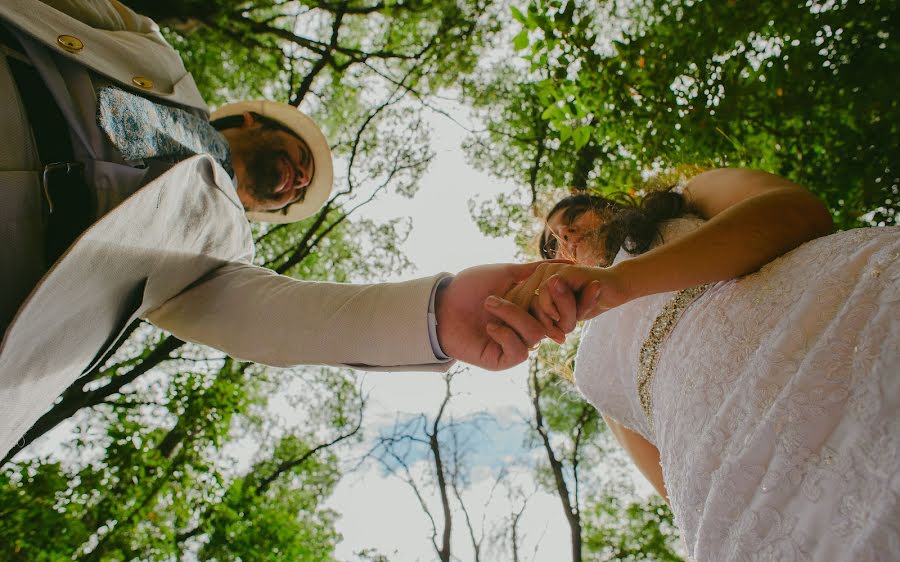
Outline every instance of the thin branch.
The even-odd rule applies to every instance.
[[[451,479],[451,488],[459,504],[462,511],[474,552],[474,562],[480,562],[480,556],[481,544],[483,540],[483,532],[482,535],[482,539],[477,539],[468,508],[462,498],[456,478]]]
[[[338,443],[356,435],[360,430],[363,419],[366,402],[361,397],[360,401],[358,415],[356,423],[351,430],[340,435],[332,440],[314,447],[299,457],[282,463],[267,477],[258,484],[255,491],[257,495],[263,494],[273,482],[283,474],[301,465],[314,455],[320,451],[332,447]]]
[[[323,55],[330,57],[330,52],[334,51],[346,56],[357,62],[361,62],[370,58],[385,59],[416,60],[421,57],[420,53],[408,54],[382,50],[369,52],[358,49],[340,46],[336,42],[328,43],[297,35],[289,30],[267,25],[246,18],[241,15],[239,17],[242,22],[248,25],[249,29],[258,34],[268,34],[288,41]],[[344,12],[338,11],[335,15],[335,19],[342,19]]]
[[[580,480],[578,471],[580,463],[580,451],[585,427],[592,415],[595,411],[592,406],[583,403],[581,406],[581,413],[576,423],[576,433],[573,442],[573,448],[570,460],[572,466],[574,487],[574,508],[576,513],[580,515]]]
[[[393,450],[386,450],[385,454],[390,455],[398,465],[402,467],[406,475],[404,480],[412,489],[423,511],[429,520],[432,530],[431,542],[436,552],[440,552],[437,543],[437,524],[414,479],[405,460],[401,459]],[[379,457],[379,459],[389,471],[392,467],[387,464],[384,459]]]
[[[333,12],[339,11],[342,13],[350,15],[366,15],[383,10],[388,6],[384,3],[380,2],[370,6],[365,6],[351,7],[346,5],[346,2],[342,2],[340,6],[336,6],[333,4],[324,0],[318,0],[314,7]],[[405,4],[395,3],[390,6],[393,9],[400,9],[407,8]]]
[[[120,375],[113,376],[109,383],[91,391],[84,391],[84,377],[72,384],[62,395],[61,400],[42,416],[35,423],[0,462],[0,466],[6,464],[20,451],[81,409],[91,407],[104,402],[110,395],[120,392],[121,388],[137,379],[160,364],[168,360],[171,353],[186,343],[173,336],[167,336],[157,346],[129,371]],[[86,379],[88,383],[96,378],[92,373]]]
[[[537,180],[546,148],[545,142],[548,128],[545,122],[541,121],[538,125],[539,136],[536,140],[537,148],[536,146],[535,156],[529,171],[529,179],[528,183],[531,196],[531,201],[530,206],[536,217],[538,215],[537,202],[538,195]]]

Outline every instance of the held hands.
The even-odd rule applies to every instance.
[[[606,269],[578,266],[567,261],[557,260],[523,264],[498,264],[473,267],[460,272],[445,286],[438,289],[435,300],[438,340],[443,351],[451,357],[490,370],[503,370],[523,362],[545,336],[562,344],[566,334],[573,330],[577,321],[593,317],[630,299],[627,285],[616,267]]]
[[[506,294],[506,299],[529,311],[548,329],[554,326],[567,333],[574,329],[576,321],[592,318],[631,299],[629,286],[619,267],[603,268],[580,266],[568,263],[544,262],[536,268],[532,276]]]
[[[528,279],[543,262],[528,264],[502,264],[478,266],[462,271],[446,286],[438,289],[435,300],[438,340],[443,351],[451,357],[490,370],[502,370],[523,362],[530,352],[547,335],[557,341],[565,340],[564,330],[553,324],[546,325],[531,316],[525,309],[497,296],[506,294],[518,284]],[[564,303],[556,303],[573,319],[575,314],[574,306],[567,310]]]

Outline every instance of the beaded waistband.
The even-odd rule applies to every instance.
[[[680,290],[668,301],[654,320],[640,350],[637,383],[638,398],[642,409],[648,421],[651,433],[655,431],[653,422],[651,386],[660,354],[660,348],[662,344],[674,328],[686,308],[704,293],[712,284],[707,284],[699,286]]]

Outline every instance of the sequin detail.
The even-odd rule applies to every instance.
[[[707,290],[712,284],[701,285],[701,286],[684,289],[678,292],[668,301],[654,320],[640,350],[637,381],[638,396],[640,405],[648,421],[651,431],[654,431],[652,412],[652,404],[651,385],[656,369],[659,357],[661,345],[669,335],[677,323],[685,309]]]

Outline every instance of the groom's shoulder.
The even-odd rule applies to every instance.
[[[165,41],[155,23],[114,1],[104,0],[55,0],[48,2],[37,0],[3,0],[0,4],[0,19],[10,26],[67,62],[85,67],[125,88],[169,103],[189,106],[209,112],[191,76],[186,70],[179,54]]]

